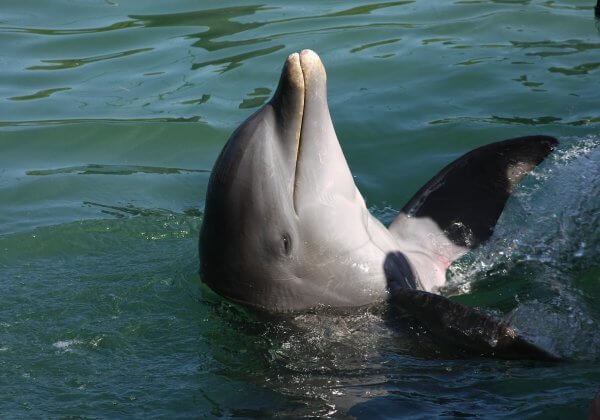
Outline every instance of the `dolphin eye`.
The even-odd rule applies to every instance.
[[[285,232],[282,236],[283,252],[284,250],[285,255],[289,255],[290,254],[292,245],[290,236],[286,233]]]

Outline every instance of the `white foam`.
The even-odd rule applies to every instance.
[[[82,341],[76,339],[72,339],[70,340],[58,341],[54,343],[53,342],[53,347],[55,347],[62,350],[69,350],[70,347],[74,345],[81,344],[82,344]]]

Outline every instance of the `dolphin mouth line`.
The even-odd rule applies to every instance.
[[[298,187],[298,181],[299,163],[301,155],[302,140],[302,136],[304,125],[305,110],[306,102],[307,86],[306,73],[303,68],[302,63],[302,55],[307,53],[307,50],[304,50],[299,53],[293,53],[292,55],[298,55],[298,60],[297,67],[302,77],[302,94],[301,96],[302,100],[300,110],[300,116],[301,122],[296,135],[296,146],[294,175],[292,189],[292,206],[297,217],[299,217],[297,207],[297,199],[296,194]]]

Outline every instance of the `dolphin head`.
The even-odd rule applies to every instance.
[[[204,282],[221,295],[242,303],[274,311],[302,309],[320,305],[349,306],[371,302],[385,294],[385,281],[381,272],[384,253],[371,239],[373,230],[388,232],[369,213],[357,189],[334,130],[327,103],[325,69],[317,54],[309,50],[289,55],[284,65],[278,87],[272,99],[237,128],[224,147],[214,166],[209,183],[200,240],[201,275]]]

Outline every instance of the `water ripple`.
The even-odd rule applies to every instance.
[[[26,70],[55,70],[66,69],[83,66],[83,65],[105,60],[110,60],[124,57],[153,50],[153,48],[139,48],[131,50],[115,53],[83,58],[65,59],[55,59],[41,60],[42,62],[52,64],[47,66],[39,65],[27,67]]]
[[[359,52],[366,49],[383,45],[392,44],[397,42],[400,41],[400,38],[394,38],[396,39],[384,40],[375,42],[367,44],[362,45],[358,47],[352,48],[349,53],[354,53]]]
[[[18,96],[7,98],[10,100],[21,101],[28,100],[32,100],[46,98],[55,93],[72,89],[68,87],[64,87],[62,88],[57,88],[42,90],[37,92],[30,95]]]
[[[560,67],[550,67],[548,70],[555,73],[560,73],[568,76],[581,75],[587,74],[600,68],[600,62],[595,62],[593,63],[587,63],[568,68]]]
[[[175,27],[180,26],[189,27],[198,26],[207,28],[207,30],[200,33],[186,35],[192,39],[199,39],[191,46],[202,48],[208,51],[216,51],[222,49],[268,41],[270,38],[249,39],[241,41],[216,41],[216,39],[226,36],[230,36],[266,25],[270,22],[260,22],[242,23],[231,19],[255,14],[255,12],[269,10],[273,8],[262,6],[245,6],[241,7],[234,7],[211,9],[191,12],[155,15],[131,15],[139,24],[149,28],[156,27]]]
[[[141,123],[157,123],[170,122],[181,123],[200,122],[202,118],[199,115],[186,118],[168,117],[146,118],[135,118],[129,119],[123,118],[119,119],[115,118],[79,118],[39,120],[6,121],[0,121],[0,127],[17,127],[40,126],[47,126],[71,124],[78,124],[101,123],[107,124],[132,123],[138,124]]]
[[[28,170],[25,175],[36,176],[44,176],[62,174],[95,175],[129,175],[138,173],[155,174],[161,175],[166,174],[197,173],[211,172],[206,170],[158,167],[127,165],[111,165],[89,164],[87,165],[54,169],[38,170]]]
[[[284,48],[286,45],[278,45],[243,53],[219,59],[207,61],[199,63],[194,63],[190,69],[195,70],[208,66],[215,66],[222,65],[217,71],[220,73],[224,73],[240,67],[242,63],[248,60],[248,59],[271,54]]]
[[[569,51],[538,51],[525,53],[528,56],[533,56],[546,57],[566,55],[593,50],[600,49],[600,43],[592,43],[579,40],[553,41],[549,40],[545,40],[543,41],[532,41],[528,42],[524,41],[511,41],[511,44],[515,47],[521,49],[546,49],[553,50],[557,49],[562,50],[571,50]]]
[[[71,29],[52,29],[32,28],[14,27],[6,26],[4,27],[0,26],[0,33],[4,32],[9,33],[27,33],[39,35],[52,36],[77,35],[93,33],[99,33],[120,30],[140,26],[139,22],[128,20],[114,23],[108,26],[91,28]]]

